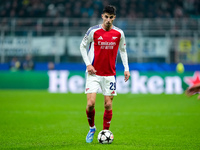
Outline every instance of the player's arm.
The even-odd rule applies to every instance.
[[[86,49],[88,44],[91,42],[92,42],[92,36],[90,30],[90,28],[85,35],[80,45],[80,49],[82,57],[87,67],[87,70],[89,74],[95,74],[96,71],[94,67],[92,66],[87,54],[87,49]]]
[[[121,58],[124,68],[124,72],[125,80],[124,78],[125,82],[128,81],[128,80],[130,76],[129,68],[128,63],[128,59],[126,49],[126,45],[124,33],[122,31],[122,33],[119,45],[120,54]]]
[[[190,87],[186,90],[186,94],[187,96],[191,96],[195,94],[198,94],[199,93],[200,94],[200,83],[196,84]],[[200,95],[199,94],[198,98],[199,99],[200,99]]]

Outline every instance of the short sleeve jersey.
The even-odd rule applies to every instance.
[[[94,67],[96,71],[96,75],[105,76],[109,76],[116,75],[116,61],[117,57],[118,49],[126,49],[125,38],[124,34],[122,30],[114,26],[111,30],[107,31],[103,29],[101,25],[97,25],[88,29],[83,39],[82,44],[86,46],[89,44],[89,49],[88,54],[89,60]]]

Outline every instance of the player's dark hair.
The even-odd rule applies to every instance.
[[[104,13],[112,14],[116,15],[116,7],[111,5],[108,5],[104,7],[103,12]]]

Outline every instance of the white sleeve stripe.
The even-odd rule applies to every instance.
[[[122,60],[123,65],[125,69],[123,70],[128,71],[129,71],[128,60],[127,54],[126,51],[120,51],[120,55]]]
[[[121,34],[121,37],[119,45],[120,54],[121,58],[124,68],[125,71],[129,71],[128,60],[127,52],[126,49],[126,45],[125,38],[124,34],[122,30],[119,30]]]
[[[86,46],[82,43],[81,42],[80,49],[81,53],[84,61],[86,65],[87,66],[91,64],[89,60],[87,55],[87,51]]]

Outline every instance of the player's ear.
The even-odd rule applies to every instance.
[[[103,15],[105,14],[101,14],[102,19],[103,19]]]

